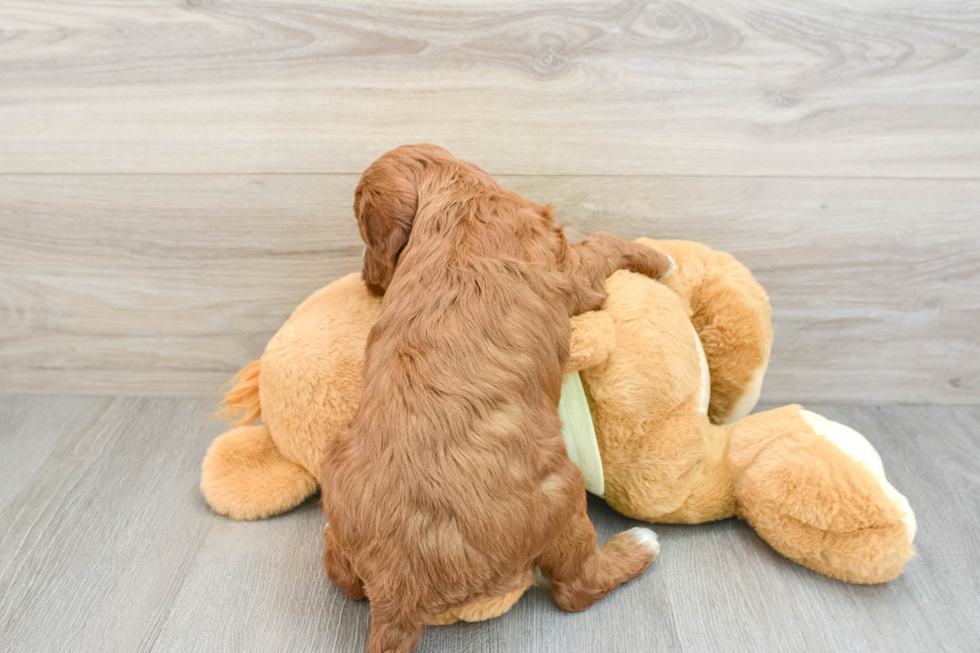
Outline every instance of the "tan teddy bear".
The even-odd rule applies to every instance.
[[[876,450],[859,433],[794,405],[748,416],[758,399],[772,340],[769,299],[747,269],[730,256],[693,242],[639,240],[670,254],[679,267],[663,284],[622,270],[607,279],[608,297],[601,310],[573,318],[571,350],[560,408],[569,455],[582,471],[588,488],[624,515],[652,522],[697,523],[737,516],[745,520],[778,552],[820,573],[854,583],[877,583],[895,578],[912,555],[916,521],[906,499],[887,482]],[[241,370],[237,386],[226,395],[226,414],[241,425],[215,439],[203,463],[201,490],[216,511],[236,519],[260,519],[289,510],[317,491],[315,473],[327,443],[353,415],[359,400],[365,342],[382,304],[353,273],[320,290],[303,302],[269,343],[262,358]],[[520,592],[491,604],[452,617],[473,620],[501,614],[520,596]]]

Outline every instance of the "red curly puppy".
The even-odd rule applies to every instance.
[[[353,421],[331,444],[323,459],[320,482],[326,518],[324,565],[329,576],[353,599],[370,597],[372,621],[368,652],[412,651],[425,625],[439,623],[450,610],[521,591],[531,583],[536,565],[550,581],[559,607],[580,611],[646,569],[657,551],[655,534],[642,528],[621,533],[600,549],[587,513],[583,477],[567,456],[557,410],[570,336],[569,316],[600,307],[605,277],[622,267],[659,279],[671,271],[673,262],[664,253],[598,232],[575,246],[568,243],[550,211],[497,184],[487,173],[433,145],[403,146],[382,156],[365,171],[355,193],[355,211],[366,245],[363,279],[375,293],[385,295],[382,312],[367,341],[362,400]]]

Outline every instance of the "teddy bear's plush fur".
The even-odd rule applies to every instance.
[[[673,256],[678,268],[663,284],[622,270],[606,280],[607,298],[601,309],[572,319],[571,354],[565,372],[579,372],[587,397],[601,458],[606,502],[623,514],[645,521],[695,523],[737,516],[747,521],[776,550],[805,566],[832,577],[856,583],[879,583],[896,577],[913,554],[914,517],[905,498],[886,481],[878,454],[860,434],[794,405],[750,415],[759,395],[772,341],[768,298],[749,271],[732,257],[693,242],[640,240]],[[268,345],[262,359],[247,366],[226,398],[226,414],[240,424],[214,441],[203,463],[202,492],[216,511],[236,519],[260,519],[290,510],[316,491],[315,473],[327,443],[355,413],[361,390],[361,369],[366,338],[380,311],[380,302],[354,273],[314,293],[293,314]],[[522,594],[519,590],[488,605],[468,606],[444,621],[485,619],[505,611]]]

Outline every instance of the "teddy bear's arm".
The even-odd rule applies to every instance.
[[[570,373],[596,366],[605,360],[615,345],[615,332],[613,318],[603,311],[591,311],[571,318],[570,354],[565,366],[565,374]]]

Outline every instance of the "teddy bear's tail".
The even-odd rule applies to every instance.
[[[242,368],[232,381],[233,386],[224,396],[224,407],[217,411],[216,415],[227,419],[238,425],[247,425],[256,423],[261,416],[261,408],[259,394],[259,389],[261,366],[261,360],[256,360]]]

